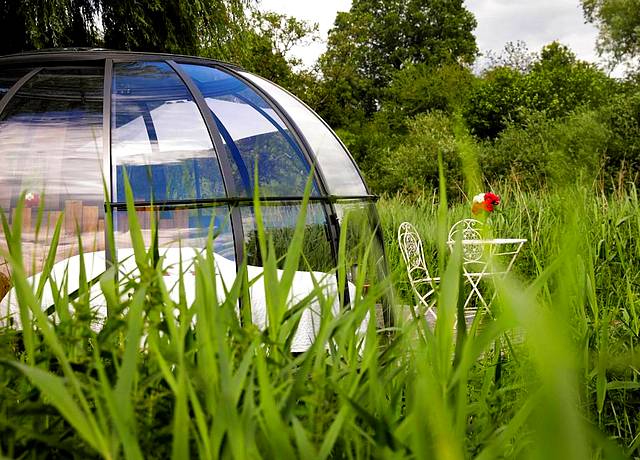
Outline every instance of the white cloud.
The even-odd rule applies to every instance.
[[[593,25],[585,23],[580,5],[578,0],[466,0],[466,7],[475,14],[478,24],[475,32],[481,52],[491,51],[500,52],[508,41],[524,41],[531,51],[538,51],[545,45],[556,40],[568,46],[583,60],[597,61],[595,46],[597,31]]]

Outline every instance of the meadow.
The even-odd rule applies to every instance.
[[[7,250],[0,258],[8,261],[22,329],[0,326],[0,459],[293,459],[553,459],[564,460],[640,458],[640,195],[640,98],[638,0],[580,0],[586,19],[600,30],[598,47],[630,65],[624,79],[580,58],[566,45],[555,41],[533,51],[519,40],[480,63],[474,31],[479,24],[463,2],[358,0],[337,16],[314,70],[303,68],[287,51],[315,41],[317,27],[295,18],[261,10],[255,0],[195,1],[55,1],[3,2],[0,11],[0,55],[44,48],[81,46],[205,56],[236,64],[283,86],[312,106],[345,143],[374,193],[383,195],[377,204],[389,273],[380,277],[379,252],[371,233],[361,233],[369,216],[355,212],[342,227],[337,267],[328,251],[324,224],[281,229],[269,233],[259,221],[246,240],[254,249],[222,296],[217,292],[213,229],[195,264],[178,268],[195,278],[195,292],[186,292],[185,276],[179,278],[176,296],[165,283],[163,261],[157,247],[146,247],[130,194],[128,222],[137,270],[124,276],[115,265],[94,282],[82,267],[77,281],[52,276],[62,216],[40,278],[33,286],[27,280],[35,271],[21,245],[21,227],[1,217]],[[503,201],[487,221],[493,235],[528,239],[510,275],[483,287],[493,299],[491,311],[466,329],[459,320],[469,287],[464,282],[461,251],[445,244],[452,223],[472,215],[468,197],[493,190]],[[416,309],[396,239],[399,224],[413,222],[422,236],[430,269],[441,278],[436,295],[438,318],[433,328]],[[312,267],[337,274],[339,293],[351,282],[356,286],[352,304],[337,313],[321,286],[294,306],[286,301],[296,271]],[[261,331],[247,313],[249,284],[247,265],[262,265],[269,327]],[[313,346],[303,354],[289,352],[303,311],[317,298],[322,320]],[[392,323],[362,322],[376,315],[383,299],[391,299]],[[97,322],[92,296],[98,288],[107,303],[107,317]],[[54,305],[41,305],[46,284],[52,286]],[[300,145],[312,158],[320,154],[311,140]],[[261,141],[256,141],[256,158],[265,154]],[[22,223],[20,204],[10,218]],[[10,285],[0,277],[0,292]],[[107,241],[111,255],[116,243]]]
[[[236,315],[236,304],[246,293],[246,280],[240,275],[221,303],[217,298],[211,245],[195,262],[196,300],[190,305],[183,294],[177,303],[169,297],[154,250],[143,247],[133,212],[129,214],[138,275],[117,282],[112,269],[98,280],[109,306],[109,316],[99,329],[91,328],[90,282],[82,278],[77,297],[68,296],[63,282],[55,308],[59,320],[54,324],[39,308],[40,287],[27,284],[20,256],[20,228],[6,228],[15,288],[26,327],[21,334],[6,328],[0,335],[0,456],[4,458],[321,458],[519,458],[570,459],[639,457],[640,395],[638,341],[640,330],[640,196],[631,183],[607,191],[597,182],[529,192],[509,183],[494,187],[503,202],[489,220],[495,235],[528,238],[512,276],[497,282],[494,317],[480,328],[454,334],[454,326],[464,294],[459,249],[450,254],[443,242],[450,224],[471,214],[467,201],[447,203],[444,195],[386,196],[378,204],[391,276],[364,290],[369,275],[362,269],[355,280],[357,295],[351,309],[333,315],[332,300],[318,290],[323,320],[314,346],[303,354],[290,354],[288,347],[307,299],[287,311],[285,296],[304,251],[304,225],[297,228],[284,260],[280,261],[261,224],[256,229],[262,255],[270,327],[262,331]],[[432,330],[421,317],[412,319],[405,309],[414,303],[396,242],[397,227],[404,220],[417,225],[432,268],[442,279],[438,293],[438,321]],[[394,293],[395,326],[379,330],[371,320],[364,335],[357,331],[366,314],[374,315],[379,298],[391,289]],[[346,260],[346,231],[341,236],[340,260]],[[339,283],[344,287],[346,272],[339,268]],[[283,267],[284,275],[278,280],[276,268]]]

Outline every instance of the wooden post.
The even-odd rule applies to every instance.
[[[98,230],[98,218],[99,210],[98,206],[83,206],[82,215],[82,232],[89,232],[96,233]]]
[[[53,236],[56,224],[62,213],[61,211],[50,211],[43,216],[43,224],[46,228],[45,237],[48,242]],[[64,224],[62,229],[64,232]]]
[[[81,200],[65,200],[65,208],[64,229],[66,233],[75,234],[78,227],[82,228],[82,220],[83,204]]]

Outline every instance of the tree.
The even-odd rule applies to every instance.
[[[230,59],[243,55],[243,36],[250,31],[248,11],[254,0],[26,0],[22,1],[0,0],[0,52],[4,54],[53,47],[104,46],[115,49],[193,54],[205,53],[221,59]]]
[[[0,55],[43,48],[70,47],[105,47],[113,49],[198,55],[236,63],[260,74],[298,93],[312,94],[311,88],[317,83],[314,75],[308,71],[293,71],[301,62],[288,54],[295,45],[317,39],[318,26],[276,13],[258,11],[253,0],[0,0]]]
[[[485,66],[485,71],[495,68],[502,67],[508,67],[519,71],[523,73],[530,71],[535,61],[539,59],[538,55],[530,51],[524,41],[519,40],[515,42],[508,42],[500,53],[488,51],[485,56],[486,63]]]
[[[606,154],[606,171],[612,174],[619,174],[626,171],[634,175],[640,173],[640,86],[634,89],[612,96],[608,102],[598,113],[599,118],[610,130],[612,136],[608,140]]]
[[[258,35],[269,41],[273,52],[281,56],[287,61],[290,66],[297,66],[302,63],[300,59],[288,56],[291,50],[296,46],[303,45],[307,45],[319,39],[318,33],[319,27],[317,23],[311,23],[299,20],[293,17],[273,12],[262,12],[254,9],[252,17],[254,27],[257,31]]]
[[[486,71],[476,83],[470,94],[465,113],[465,117],[472,132],[481,138],[495,138],[510,123],[518,124],[524,121],[531,112],[541,111],[551,119],[566,116],[580,106],[596,107],[602,104],[614,89],[615,83],[593,64],[578,60],[573,52],[566,46],[553,42],[542,49],[539,59],[531,63],[528,73],[509,66],[497,67]]]
[[[640,0],[582,0],[583,9],[587,20],[597,25],[599,29],[598,49],[601,53],[610,53],[614,63],[619,63],[629,59],[640,58]]]
[[[241,46],[239,42],[247,28],[246,8],[249,2],[244,0],[102,0],[102,20],[104,27],[104,43],[107,48],[190,54],[203,54],[223,59],[230,59],[240,54]]]
[[[463,105],[471,88],[474,78],[470,69],[457,63],[447,64],[435,67],[422,63],[408,65],[395,73],[389,86],[383,94],[383,100],[381,110],[396,113],[403,118],[410,118],[422,113],[437,110],[448,114],[452,114]]]
[[[23,51],[42,48],[78,46],[97,46],[100,42],[96,19],[100,7],[99,0],[0,0],[0,54],[8,54]]]
[[[472,32],[476,25],[473,15],[464,6],[461,0],[354,0],[350,11],[338,14],[333,28],[329,34],[327,52],[321,57],[320,66],[325,84],[325,96],[321,109],[324,114],[340,114],[336,120],[340,125],[368,118],[379,109],[384,92],[392,80],[395,73],[407,66],[420,63],[435,67],[446,64],[456,63],[461,64],[473,62],[478,51]]]
[[[538,99],[538,109],[543,110],[552,118],[557,118],[568,114],[580,106],[597,107],[607,100],[615,91],[615,85],[613,80],[609,78],[599,69],[594,64],[577,59],[575,54],[567,47],[557,42],[552,42],[541,50],[540,59],[535,62],[529,76],[531,80],[531,87]]]
[[[294,46],[307,44],[318,39],[318,25],[309,23],[283,14],[253,10],[251,17],[250,26],[244,35],[243,41],[245,52],[237,62],[248,70],[253,71],[297,93],[305,93],[309,90],[308,86],[316,83],[312,73],[303,69],[294,70],[302,65],[301,60],[289,54]]]

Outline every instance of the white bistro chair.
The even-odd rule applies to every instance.
[[[484,276],[491,275],[488,271],[488,266],[486,258],[484,257],[485,245],[480,243],[484,238],[485,229],[484,225],[481,221],[474,219],[464,219],[455,223],[451,228],[448,235],[448,244],[451,250],[458,239],[462,241],[463,272],[466,280],[471,287],[471,291],[467,297],[464,306],[465,310],[474,312],[478,309],[474,306],[470,308],[470,303],[475,295],[482,305],[488,309],[488,304],[479,288],[480,281]]]
[[[419,303],[418,305],[421,309],[428,320],[435,320],[437,317],[434,310],[435,304],[435,298],[433,295],[436,289],[436,284],[440,282],[440,278],[431,276],[427,267],[424,255],[422,241],[415,227],[410,222],[404,222],[399,226],[398,235],[398,241],[401,252],[406,265],[409,280],[413,291]]]
[[[451,246],[458,239],[465,241],[482,240],[484,236],[484,225],[482,222],[475,219],[464,219],[455,223],[451,228],[448,235],[448,244]],[[471,245],[467,244],[462,246],[464,263],[468,264],[477,263],[482,260],[484,249],[483,245]]]
[[[522,238],[494,238],[482,222],[474,219],[464,219],[454,224],[450,230],[447,243],[451,250],[455,245],[456,241],[461,240],[462,244],[463,268],[464,276],[471,287],[471,291],[465,302],[465,308],[469,307],[470,302],[475,295],[478,299],[480,304],[488,311],[492,298],[486,300],[481,291],[480,286],[480,280],[506,276],[511,269],[522,247],[527,240]]]

